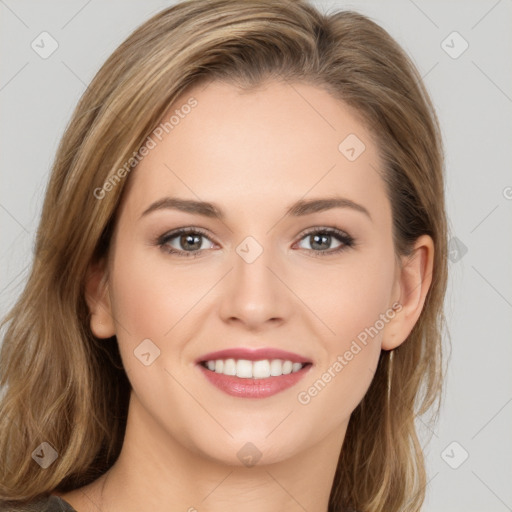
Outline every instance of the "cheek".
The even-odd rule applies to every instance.
[[[323,329],[322,343],[325,351],[317,371],[302,389],[303,395],[299,396],[299,403],[312,405],[306,408],[310,412],[318,408],[318,414],[326,408],[333,412],[329,424],[334,426],[337,422],[345,421],[364,396],[372,380],[381,352],[381,340],[387,322],[383,321],[381,314],[389,322],[393,316],[388,316],[394,280],[394,257],[391,245],[388,250],[362,253],[354,256],[346,266],[323,276],[317,284],[323,288],[323,292],[311,295],[308,300],[315,305],[315,311],[334,333]]]
[[[391,251],[386,255],[375,250],[375,253],[358,254],[354,253],[341,265],[335,268],[326,268],[316,272],[316,276],[309,286],[303,288],[306,303],[311,305],[318,317],[330,329],[321,329],[325,340],[332,344],[332,349],[341,349],[361,332],[375,324],[379,319],[380,315],[385,313],[390,305],[394,281],[394,257]]]
[[[154,410],[158,410],[163,401],[172,402],[172,398],[179,390],[170,376],[163,371],[171,368],[169,364],[171,339],[173,357],[180,352],[181,348],[186,342],[186,337],[180,337],[181,321],[191,309],[197,298],[197,286],[188,286],[178,270],[170,274],[168,265],[149,259],[143,248],[139,253],[133,247],[123,254],[130,254],[131,258],[119,256],[124,253],[120,243],[113,261],[110,281],[112,289],[112,311],[116,324],[116,334],[124,367],[136,395]]]
[[[200,297],[199,292],[205,287],[204,280],[200,282],[200,276],[177,269],[171,272],[169,267],[164,258],[134,258],[120,258],[113,264],[112,282],[114,299],[112,305],[114,316],[124,334],[128,332],[131,337],[139,339],[149,338],[162,339],[191,309]]]
[[[197,316],[203,313],[201,300],[216,281],[215,272],[204,270],[199,272],[193,267],[169,262],[165,254],[159,252],[158,248],[149,248],[139,242],[136,243],[127,238],[118,242],[112,263],[110,278],[112,305],[112,311],[116,324],[116,334],[124,366],[134,388],[141,392],[153,393],[155,389],[163,390],[169,378],[162,370],[173,368],[173,372],[177,370],[176,363],[184,357],[183,352],[198,326]],[[155,361],[146,367],[138,355],[147,353],[151,351],[150,360]],[[128,253],[131,257],[122,257]],[[158,356],[153,360],[153,353]]]
[[[326,322],[336,334],[326,334],[323,338],[324,355],[316,370],[301,388],[297,397],[299,403],[305,406],[305,414],[324,418],[323,428],[326,432],[347,421],[354,410],[361,401],[369,388],[379,361],[383,331],[380,318],[387,310],[386,299],[390,291],[384,280],[379,283],[369,278],[352,280],[353,276],[345,282],[344,290],[335,296],[331,295],[331,300],[336,300],[336,308],[326,302]],[[327,418],[325,411],[330,411]]]

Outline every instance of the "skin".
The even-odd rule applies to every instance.
[[[227,507],[248,512],[275,510],[326,512],[334,473],[350,415],[369,388],[381,350],[391,350],[404,341],[419,317],[432,278],[433,242],[427,235],[418,238],[412,258],[396,258],[393,245],[391,208],[379,170],[382,166],[374,139],[353,110],[321,89],[301,83],[291,85],[273,81],[253,92],[243,92],[232,85],[216,82],[192,90],[178,100],[171,111],[193,96],[199,103],[132,172],[121,206],[107,262],[91,269],[86,289],[93,333],[101,339],[116,335],[132,388],[126,436],[120,457],[106,474],[86,487],[61,495],[78,511],[224,511]],[[209,384],[193,361],[204,353],[233,347],[273,347],[295,352],[313,361],[310,371],[296,386],[263,400],[231,397]],[[397,301],[401,311],[306,405],[299,403],[297,393],[308,389],[351,345],[358,334],[374,324]],[[199,257],[189,258],[166,253],[154,240],[173,229],[191,226],[207,230]],[[150,204],[166,196],[213,202],[226,214],[223,220],[171,209],[162,209],[140,217]],[[335,208],[298,217],[285,215],[287,207],[298,200],[334,197],[346,197],[366,208],[370,216],[351,208]],[[333,253],[342,244],[334,237],[319,250],[304,230],[329,227],[342,229],[355,239],[355,246]],[[348,134],[356,134],[367,148],[355,161],[349,161],[337,148]],[[146,367],[134,355],[134,349],[147,337],[160,349],[160,356]],[[248,235],[256,239],[264,251],[253,263],[247,263],[235,250]],[[247,468],[236,454],[250,441],[262,455],[256,465]],[[187,250],[177,235],[171,243],[175,249]]]

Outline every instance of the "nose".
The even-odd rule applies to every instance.
[[[255,331],[283,324],[289,319],[293,311],[292,299],[289,291],[283,281],[286,281],[269,249],[265,249],[255,261],[250,262],[238,254],[234,254],[233,270],[226,276],[220,308],[220,315],[225,323],[238,324],[246,329]]]

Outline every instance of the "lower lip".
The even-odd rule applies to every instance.
[[[209,370],[200,364],[199,367],[209,381],[215,386],[229,395],[242,398],[266,398],[292,387],[300,381],[310,369],[311,365],[307,365],[297,372],[279,376],[275,376],[263,379],[241,378],[234,376],[229,376]]]

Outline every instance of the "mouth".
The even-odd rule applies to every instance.
[[[210,371],[227,376],[235,376],[241,379],[267,379],[271,377],[277,377],[298,372],[311,363],[304,362],[304,363],[293,362],[289,360],[271,359],[273,360],[266,359],[253,361],[244,359],[222,359],[203,361],[199,362],[201,366]]]
[[[300,355],[275,349],[260,349],[256,350],[240,349],[233,349],[211,353],[201,357],[196,363],[209,382],[222,391],[232,396],[243,398],[265,398],[290,388],[303,378],[312,366],[312,362]]]

